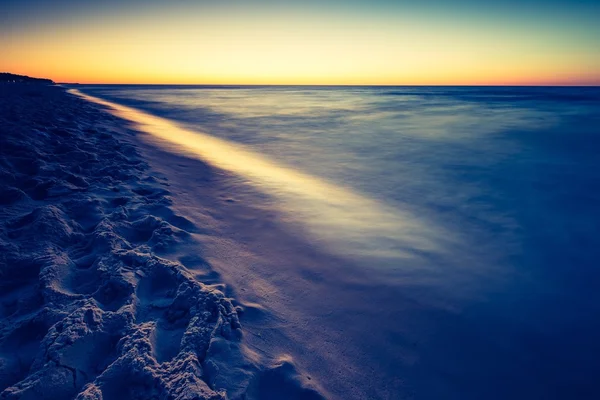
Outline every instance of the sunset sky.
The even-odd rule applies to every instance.
[[[0,17],[0,71],[50,78],[60,82],[103,83],[240,84],[393,84],[404,85],[434,84],[600,85],[600,5],[599,1],[542,1],[534,0],[491,2],[467,0],[388,1],[384,0],[228,1],[120,1],[56,0],[52,1],[4,0]]]

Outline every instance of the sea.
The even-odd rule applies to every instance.
[[[339,342],[319,344],[318,350],[332,355],[304,364],[331,398],[442,399],[600,399],[600,210],[600,87],[211,86],[81,85],[73,87],[83,94],[133,109],[168,124],[169,132],[162,135],[221,171],[226,171],[242,185],[261,193],[282,226],[319,251],[348,262],[331,268],[326,262],[317,266],[327,284],[314,285],[312,294],[321,300],[303,300],[302,291],[311,284],[290,279],[289,287],[282,288],[300,308],[312,301],[331,311],[314,317],[315,331],[335,331]],[[294,339],[313,344],[325,336],[306,334]],[[331,373],[342,356],[348,372]]]

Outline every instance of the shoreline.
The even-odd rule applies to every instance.
[[[3,110],[1,126],[7,132],[2,136],[1,171],[3,209],[0,213],[3,287],[14,288],[0,295],[0,396],[7,399],[34,396],[43,399],[66,398],[89,399],[114,398],[130,390],[132,396],[171,398],[260,398],[264,384],[307,398],[320,398],[320,394],[300,379],[293,364],[285,360],[268,367],[246,350],[236,307],[222,292],[223,286],[207,259],[198,255],[201,246],[196,237],[212,233],[173,210],[173,199],[178,195],[170,191],[168,179],[156,178],[156,174],[137,149],[130,124],[64,92],[64,87],[0,87]],[[189,270],[173,256],[195,267]]]
[[[235,299],[233,303],[242,306],[241,322],[245,333],[244,338],[251,351],[273,369],[289,370],[303,386],[312,387],[329,399],[395,398],[399,395],[410,396],[413,391],[401,378],[409,369],[383,371],[372,367],[380,361],[366,349],[370,346],[387,346],[385,331],[371,332],[364,337],[365,323],[371,326],[380,318],[393,319],[397,310],[418,319],[424,308],[408,294],[398,295],[397,288],[381,279],[373,279],[373,272],[351,254],[344,257],[328,248],[327,243],[312,235],[281,212],[277,196],[270,196],[247,182],[233,172],[208,165],[196,154],[190,153],[160,136],[143,130],[133,139],[144,157],[161,176],[167,177],[175,194],[173,208],[200,226],[210,226],[211,235],[203,232],[194,235],[202,244],[203,256],[227,285],[225,293]],[[417,332],[408,334],[413,341],[397,343],[400,351],[389,352],[388,360],[412,359],[416,357],[413,344],[418,338]],[[388,304],[385,308],[374,307],[373,304]],[[280,397],[285,398],[291,394],[287,390]],[[189,268],[194,269],[194,265],[181,261]]]

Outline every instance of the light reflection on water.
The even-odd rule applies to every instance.
[[[219,168],[240,175],[269,194],[277,197],[283,204],[282,211],[294,216],[295,221],[305,223],[313,234],[322,238],[344,255],[371,256],[385,258],[406,258],[421,252],[439,250],[440,240],[434,238],[440,235],[442,228],[434,227],[431,221],[426,222],[404,211],[396,209],[356,193],[347,188],[334,185],[316,177],[300,172],[271,161],[266,157],[235,143],[200,132],[187,129],[171,121],[125,106],[84,94],[72,88],[71,93],[98,104],[108,107],[114,114],[137,124],[140,129],[159,138],[180,146],[186,151]]]

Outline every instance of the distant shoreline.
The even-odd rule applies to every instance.
[[[41,84],[52,85],[56,83],[50,79],[42,78],[36,78],[23,75],[14,74],[10,73],[0,73],[0,83],[11,84]]]

